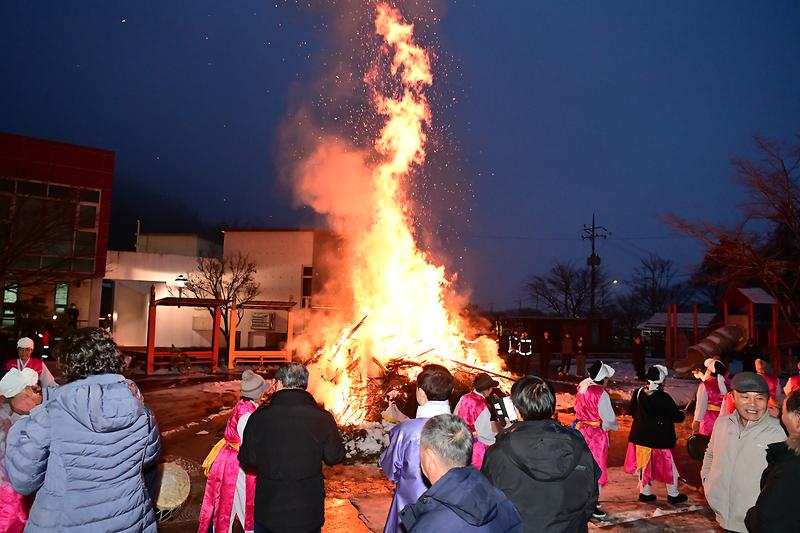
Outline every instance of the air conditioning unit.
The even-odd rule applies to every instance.
[[[251,320],[251,330],[275,331],[276,316],[276,312],[270,312],[268,313],[253,313]]]

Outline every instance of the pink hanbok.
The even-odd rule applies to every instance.
[[[585,384],[592,381],[588,377],[579,387],[576,397],[575,408],[576,419],[575,426],[582,434],[595,460],[601,469],[602,474],[598,482],[601,487],[608,483],[607,469],[609,441],[608,432],[604,427],[603,418],[600,413],[600,408],[601,401],[607,401],[610,407],[610,401],[604,387],[596,384]]]
[[[14,491],[7,477],[5,465],[6,439],[8,431],[13,423],[20,416],[13,413],[8,401],[0,401],[0,531],[7,533],[22,533],[28,517],[29,509],[28,498]]]
[[[699,434],[711,436],[714,425],[722,410],[726,394],[721,392],[717,377],[710,377],[704,381],[698,386],[703,388],[706,396],[706,405],[702,420],[700,421]]]
[[[488,446],[479,440],[478,433],[476,429],[476,422],[483,411],[487,410],[488,406],[485,397],[477,392],[473,391],[464,395],[459,401],[455,414],[463,419],[472,432],[473,438],[472,465],[480,471],[485,453]]]
[[[243,472],[238,460],[238,451],[241,441],[239,423],[243,416],[248,416],[257,410],[254,402],[248,399],[242,399],[235,406],[227,424],[224,434],[225,445],[221,448],[210,469],[202,506],[200,511],[198,533],[207,533],[213,520],[213,533],[231,532],[234,517],[238,517],[246,532],[254,531],[254,500],[256,484],[256,474]],[[240,516],[243,511],[244,517]]]
[[[677,463],[674,459],[671,449],[653,449],[629,443],[626,453],[624,471],[630,474],[635,474],[641,471],[641,485],[649,485],[654,481],[662,482],[668,485],[677,485],[679,473],[677,469]]]

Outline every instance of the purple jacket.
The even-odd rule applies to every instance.
[[[390,444],[381,456],[381,466],[388,479],[396,484],[396,489],[383,533],[398,533],[403,531],[400,525],[400,511],[407,505],[415,502],[428,488],[424,481],[420,466],[419,451],[420,434],[428,418],[415,418],[403,422],[394,427],[390,432]]]

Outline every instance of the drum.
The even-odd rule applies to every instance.
[[[704,459],[705,452],[708,446],[710,440],[710,436],[699,434],[694,434],[687,439],[687,449],[689,456],[696,460],[701,461]]]
[[[191,484],[191,480],[189,475],[185,469],[175,462],[167,462],[158,465],[158,473],[157,492],[155,504],[157,522],[163,522],[168,520],[178,513],[190,494]]]

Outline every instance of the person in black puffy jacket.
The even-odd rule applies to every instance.
[[[795,390],[788,395],[784,401],[782,416],[782,421],[789,434],[787,441],[767,445],[767,466],[761,477],[761,491],[754,507],[750,508],[745,519],[745,524],[749,533],[787,533],[800,531],[800,514],[796,512],[797,492],[800,485],[800,390]]]
[[[658,498],[652,492],[652,480],[666,483],[669,503],[676,504],[687,501],[687,496],[678,492],[678,481],[679,475],[672,451],[676,443],[676,434],[674,424],[682,422],[686,416],[676,405],[671,396],[664,391],[664,382],[669,370],[662,365],[654,365],[644,374],[649,386],[637,389],[632,395],[628,412],[633,418],[625,464],[625,471],[639,476],[639,501],[650,502]]]
[[[598,482],[601,472],[579,431],[561,425],[552,419],[556,406],[556,400],[551,386],[539,377],[527,375],[512,386],[511,397],[518,420],[511,426],[498,434],[495,444],[488,449],[485,456],[482,471],[493,485],[505,493],[520,513],[525,533],[544,532],[588,532],[588,522],[598,503]]]

